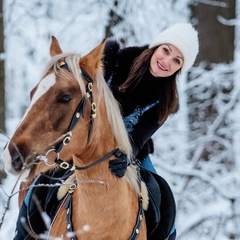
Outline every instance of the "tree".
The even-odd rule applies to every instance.
[[[199,215],[186,228],[184,233],[186,238],[187,234],[193,231],[206,231],[208,236],[210,236],[214,239],[224,235],[229,239],[237,239],[239,233],[237,229],[232,226],[240,219],[236,212],[236,206],[239,196],[232,194],[226,186],[232,181],[232,187],[234,187],[235,176],[228,180],[224,177],[234,172],[235,160],[233,145],[234,128],[229,127],[234,124],[231,114],[239,97],[235,97],[240,91],[234,87],[234,68],[231,64],[234,60],[234,49],[235,31],[234,26],[224,25],[222,20],[235,19],[235,10],[236,4],[235,0],[224,0],[226,1],[199,2],[192,5],[192,21],[197,23],[196,27],[199,32],[200,44],[200,51],[197,60],[203,68],[196,69],[189,75],[187,91],[188,98],[189,132],[189,141],[194,147],[188,149],[188,155],[189,163],[192,167],[192,172],[185,175],[185,181],[182,194],[197,189],[205,190],[199,196],[199,201],[194,203],[206,214]],[[217,202],[222,202],[230,207],[228,211],[220,213],[220,208],[218,211],[210,211]],[[180,205],[184,205],[183,200]],[[193,195],[190,199],[194,199]]]
[[[4,32],[3,13],[3,2],[4,1],[0,0],[0,14],[1,12],[0,21],[0,56],[1,54],[0,61],[0,129],[3,131],[5,131],[5,83],[4,64]]]
[[[4,1],[0,0],[0,11],[1,15],[0,20],[0,131],[6,132],[5,131],[5,73],[4,54],[4,30],[3,11],[3,2]],[[0,169],[0,183],[5,176],[5,174]]]

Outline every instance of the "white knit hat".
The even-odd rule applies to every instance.
[[[187,23],[178,23],[166,29],[159,34],[152,42],[149,46],[150,48],[153,47],[159,46],[162,44],[166,44],[168,43],[173,45],[179,49],[182,54],[184,58],[183,66],[182,67],[182,71],[187,71],[193,65],[199,50],[198,33],[193,27],[191,24]]]

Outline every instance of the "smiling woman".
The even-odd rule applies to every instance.
[[[194,63],[198,50],[198,34],[191,24],[183,23],[179,23],[168,28],[159,34],[152,42],[149,46],[135,47],[129,47],[124,49],[120,49],[119,44],[114,41],[107,41],[104,53],[105,77],[115,97],[121,105],[124,121],[130,137],[132,141],[133,155],[141,162],[141,166],[151,171],[156,172],[152,164],[148,154],[153,152],[153,145],[151,137],[167,119],[169,115],[176,113],[179,107],[179,99],[176,81],[178,74],[183,71],[187,71]],[[171,240],[175,238],[173,222],[171,222],[164,234],[161,231],[152,236],[152,239],[163,239],[168,238],[171,234]],[[169,212],[164,220],[166,222],[173,217]],[[169,208],[174,209],[174,205]]]
[[[179,70],[183,65],[184,59],[182,54],[174,45],[170,44],[163,44],[158,47],[153,54],[151,58],[150,65],[149,69],[151,74],[156,77],[166,77],[170,76]]]

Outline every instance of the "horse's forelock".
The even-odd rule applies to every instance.
[[[73,54],[63,53],[52,57],[48,63],[44,73],[43,75],[47,75],[50,70],[53,69],[56,75],[57,73],[58,75],[58,71],[62,71],[63,76],[65,75],[66,79],[67,78],[70,76],[64,71],[63,71],[59,65],[59,61],[63,59],[67,64],[70,71],[73,75],[75,79],[78,83],[82,94],[83,96],[86,95],[85,85],[84,84],[81,74],[81,70],[79,66],[79,64],[81,56],[78,54]]]

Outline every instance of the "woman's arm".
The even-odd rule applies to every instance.
[[[143,149],[144,145],[153,135],[160,127],[160,126],[157,121],[157,113],[158,105],[157,105],[152,108],[146,111],[141,117],[139,121],[134,127],[134,129],[129,133],[132,142],[133,154],[136,157],[140,152]],[[149,152],[144,154],[148,155],[152,151],[149,148]]]

